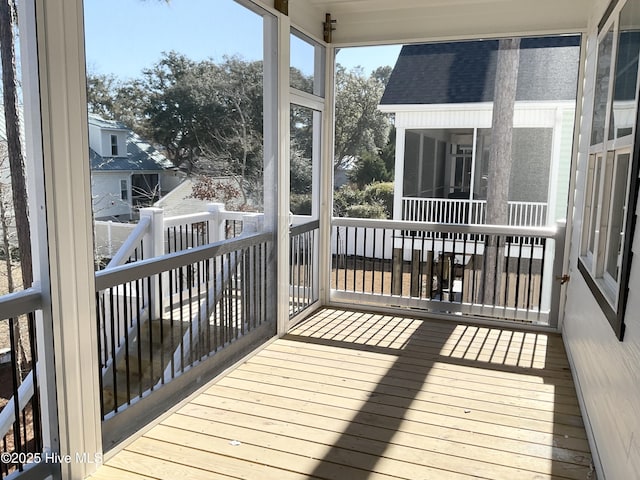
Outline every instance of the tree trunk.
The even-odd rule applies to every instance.
[[[2,244],[4,249],[7,278],[8,293],[12,293],[14,291],[13,274],[9,237],[10,219],[10,213],[5,203],[4,192],[5,185],[0,182],[0,227],[2,230]]]
[[[15,60],[14,28],[15,22],[15,5],[14,0],[0,0],[0,50],[4,109],[7,144],[12,190],[14,214],[18,240],[23,287],[26,289],[31,287],[33,282],[31,240],[28,211],[28,200],[26,186],[24,161],[21,144]],[[15,321],[14,332],[16,343],[21,357],[18,363],[19,375],[21,377],[22,366],[26,360],[24,347],[20,329],[20,321]]]
[[[13,284],[13,266],[11,263],[11,245],[9,242],[9,228],[11,223],[10,219],[10,215],[5,204],[4,197],[4,184],[0,182],[0,228],[2,228],[2,247],[4,250],[4,257],[7,273],[7,287],[8,293],[12,293],[15,288]]]
[[[508,221],[508,210],[509,188],[512,160],[513,121],[517,84],[520,38],[500,39],[497,61],[494,95],[491,142],[489,155],[486,224],[507,225]],[[504,266],[504,247],[497,236],[487,236],[485,251],[486,258],[483,291],[483,304],[499,304],[501,276]]]
[[[25,289],[30,288],[33,282],[31,246],[31,238],[28,211],[28,200],[26,186],[24,161],[21,144],[16,75],[14,34],[15,8],[14,0],[0,0],[0,50],[2,73],[4,110],[6,129],[7,144],[13,196],[13,203],[20,256],[23,285]]]

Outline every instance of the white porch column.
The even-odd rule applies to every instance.
[[[39,74],[40,106],[42,117],[42,140],[45,186],[47,227],[50,273],[50,292],[44,292],[44,310],[50,312],[53,330],[59,429],[59,454],[71,456],[72,461],[61,465],[63,479],[83,479],[96,469],[96,464],[76,462],[76,453],[87,454],[89,459],[102,452],[99,394],[97,338],[91,197],[90,183],[83,20],[82,0],[49,1],[35,0]]]
[[[327,44],[325,59],[325,105],[322,128],[323,146],[321,151],[322,155],[320,163],[320,192],[318,257],[319,265],[319,287],[318,296],[320,305],[327,305],[330,300],[330,280],[332,264],[331,242],[332,228],[331,222],[333,216],[334,152],[335,148],[334,133],[335,108],[334,110],[335,88],[334,76],[335,72],[335,49]]]
[[[278,189],[277,212],[277,295],[277,332],[280,336],[287,333],[289,326],[289,255],[290,241],[289,228],[290,180],[290,111],[289,88],[290,54],[290,21],[288,16],[280,14],[278,25],[278,101],[278,126],[277,130],[278,142],[277,181]]]
[[[62,464],[62,477],[66,479],[81,479],[94,472],[96,464],[76,463],[76,453],[87,454],[91,458],[102,453],[99,397],[97,336],[93,258],[93,237],[89,156],[82,0],[68,0],[57,2],[36,0],[36,21],[40,77],[40,89],[47,225],[51,288],[50,297],[45,299],[45,308],[50,309],[53,322],[54,351],[61,455],[71,455],[72,462]]]
[[[393,220],[402,220],[402,205],[404,170],[405,138],[405,128],[396,128],[396,143],[394,185],[394,199]]]

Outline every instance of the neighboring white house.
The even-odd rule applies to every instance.
[[[456,223],[483,223],[486,197],[494,88],[498,47],[496,40],[405,45],[402,49],[378,108],[395,116],[396,144],[394,219]],[[510,224],[542,225],[566,218],[580,47],[580,36],[526,38],[521,40],[517,92],[514,116],[513,161],[509,193],[510,207]]]
[[[89,138],[92,179],[92,200],[95,219],[128,221],[134,218],[139,206],[149,206],[178,185],[183,177],[165,156],[131,130],[119,122],[105,120],[95,115],[89,115]]]

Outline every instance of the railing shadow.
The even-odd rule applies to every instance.
[[[574,478],[589,478],[590,456],[585,438],[574,438],[572,432],[583,430],[582,418],[574,413],[575,393],[572,401],[573,384],[559,336],[494,327],[481,327],[448,322],[434,322],[395,316],[376,316],[362,312],[324,310],[312,316],[294,329],[288,340],[383,354],[395,356],[393,363],[377,382],[365,401],[311,473],[310,478],[335,478],[336,465],[345,463],[345,452],[353,449],[354,439],[358,439],[358,459],[353,479],[368,479],[393,443],[394,437],[408,417],[416,416],[411,412],[414,402],[432,397],[428,392],[431,375],[441,376],[441,366],[447,364],[478,369],[477,374],[499,377],[503,374],[515,378],[513,374],[531,376],[543,386],[553,385],[553,396],[548,398],[551,410],[544,414],[553,425],[548,448],[536,446],[537,452],[548,450],[549,465],[547,475]],[[449,465],[456,465],[451,473],[478,475],[483,478],[504,478],[510,468],[520,478],[535,478],[538,473],[507,465],[494,466],[484,459],[466,457],[462,451],[440,451],[436,449],[425,453],[416,465],[407,464],[405,472],[397,472],[400,477],[411,478],[412,468],[424,474],[432,470],[442,476],[443,455],[449,457]],[[484,391],[492,385],[468,384],[460,386],[454,379],[448,387],[453,404],[459,405],[466,400],[470,406],[457,418],[473,419],[482,402],[495,402]],[[522,422],[523,455],[527,455],[528,422],[537,420],[528,412]],[[511,397],[505,400],[512,414],[518,409]],[[490,418],[500,415],[500,403],[490,405],[497,413]],[[534,444],[541,435],[532,431],[530,441]],[[375,439],[369,434],[371,427],[377,427]],[[527,383],[522,394],[526,398],[526,388],[536,388]],[[499,424],[494,434],[500,436]],[[443,402],[441,394],[435,402]],[[451,423],[456,425],[456,419],[451,417]],[[473,395],[483,398],[477,402]]]

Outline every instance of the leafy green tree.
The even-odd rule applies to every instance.
[[[263,126],[263,62],[250,62],[237,57],[224,57],[222,62],[216,63],[211,60],[195,61],[177,52],[164,53],[153,66],[143,71],[140,79],[121,82],[110,76],[92,75],[88,80],[90,110],[107,118],[118,120],[165,149],[168,156],[176,165],[197,174],[240,176],[243,189],[252,195],[253,199],[260,202],[262,190]]]
[[[388,116],[379,111],[377,107],[381,98],[390,73],[390,67],[379,68],[368,77],[364,75],[363,70],[359,67],[348,71],[342,66],[338,64],[336,68],[336,101],[334,169],[347,166],[363,153],[381,150],[387,143],[389,133],[390,123]]]
[[[91,72],[87,72],[87,99],[89,112],[100,116],[105,119],[111,120],[115,119],[114,111],[116,102],[115,98],[118,81],[115,76]]]
[[[245,181],[261,172],[262,144],[262,62],[246,62],[236,57],[226,57],[221,65],[209,60],[195,62],[176,52],[169,52],[151,68],[145,71],[142,85],[149,94],[145,111],[148,130],[153,140],[165,147],[171,159],[177,164],[193,170],[215,174],[238,174]]]
[[[145,109],[149,101],[146,96],[146,92],[140,80],[136,79],[127,81],[120,81],[115,76],[89,72],[87,76],[87,95],[89,112],[108,120],[117,120],[137,132],[146,136],[145,126]]]
[[[389,181],[393,179],[393,175],[388,170],[382,157],[376,153],[368,152],[363,152],[357,160],[354,167],[349,175],[349,179],[353,182],[360,188],[364,188],[365,186],[375,182]]]

